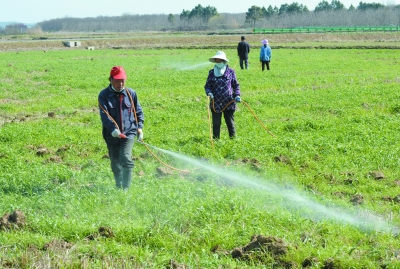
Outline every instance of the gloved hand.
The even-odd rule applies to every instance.
[[[214,98],[213,94],[211,93],[212,92],[208,93],[208,95],[212,100]]]
[[[143,130],[142,129],[138,129],[138,139],[139,141],[143,141],[143,135],[144,137]]]
[[[113,137],[118,138],[120,138],[121,132],[117,129],[116,129],[111,133]]]
[[[241,102],[241,97],[239,96],[238,95],[235,99],[236,102],[239,103]]]

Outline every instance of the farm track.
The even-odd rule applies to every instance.
[[[0,39],[0,51],[18,51],[41,50],[45,51],[52,50],[69,50],[74,49],[81,50],[90,47],[97,49],[218,49],[235,49],[240,39],[241,34],[210,34],[188,33],[184,34],[158,33],[128,33],[124,36],[120,33],[112,35],[108,34],[103,36],[99,35],[94,36],[90,34],[70,34],[35,37],[27,37],[17,40],[10,37]],[[270,40],[271,47],[275,49],[285,48],[290,49],[308,49],[312,48],[319,49],[400,49],[400,33],[396,32],[388,33],[342,33],[336,34],[332,33],[320,34],[277,34],[273,35],[253,34],[246,34],[247,41],[254,47],[258,47],[262,39],[266,38]],[[81,47],[70,48],[63,45],[63,41],[72,41],[70,40],[81,41]]]

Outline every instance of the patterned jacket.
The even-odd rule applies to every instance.
[[[227,65],[224,75],[217,77],[214,74],[214,69],[210,70],[206,81],[205,88],[205,92],[207,96],[211,92],[214,96],[213,100],[210,100],[210,109],[218,113],[222,112],[223,109],[228,110],[236,110],[236,102],[232,102],[236,96],[240,96],[240,86],[237,80],[235,71]],[[230,103],[227,107],[225,106]]]

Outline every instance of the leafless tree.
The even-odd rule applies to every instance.
[[[317,12],[308,10],[305,6],[295,3],[293,4],[284,6],[278,9],[271,6],[267,8],[261,6],[257,10],[257,19],[250,17],[248,13],[253,14],[250,7],[249,12],[233,14],[223,13],[211,16],[206,19],[203,17],[189,19],[190,11],[184,11],[180,14],[137,15],[123,14],[125,15],[112,17],[104,16],[85,18],[72,18],[68,17],[44,21],[37,24],[44,32],[55,32],[59,31],[70,32],[114,32],[147,31],[174,30],[174,31],[207,30],[245,29],[254,27],[257,21],[257,28],[284,28],[307,27],[337,27],[376,26],[400,26],[400,6],[391,6],[376,8],[362,9],[356,8],[352,9],[340,8],[323,9]],[[340,2],[336,0],[332,0],[331,5],[340,6]],[[165,23],[176,17],[180,18],[172,23],[167,24]],[[286,10],[279,14],[278,10]],[[287,12],[291,10],[295,10],[295,12]],[[264,15],[267,10],[268,16]]]

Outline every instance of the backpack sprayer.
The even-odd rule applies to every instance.
[[[182,170],[171,166],[167,164],[157,157],[150,149],[148,145],[149,144],[147,144],[143,142],[145,141],[137,139],[136,141],[145,146],[149,153],[161,163],[167,167],[173,170],[177,170],[177,171],[186,173],[190,173],[190,171],[186,170]],[[100,108],[115,125],[117,130],[120,132],[119,137],[119,138],[123,139],[127,139],[127,136],[121,132],[120,131],[117,123],[116,122],[102,105],[99,102],[99,106]],[[138,123],[137,114],[136,116],[136,111],[130,92],[129,94],[129,90],[126,90],[131,102],[136,122]]]

